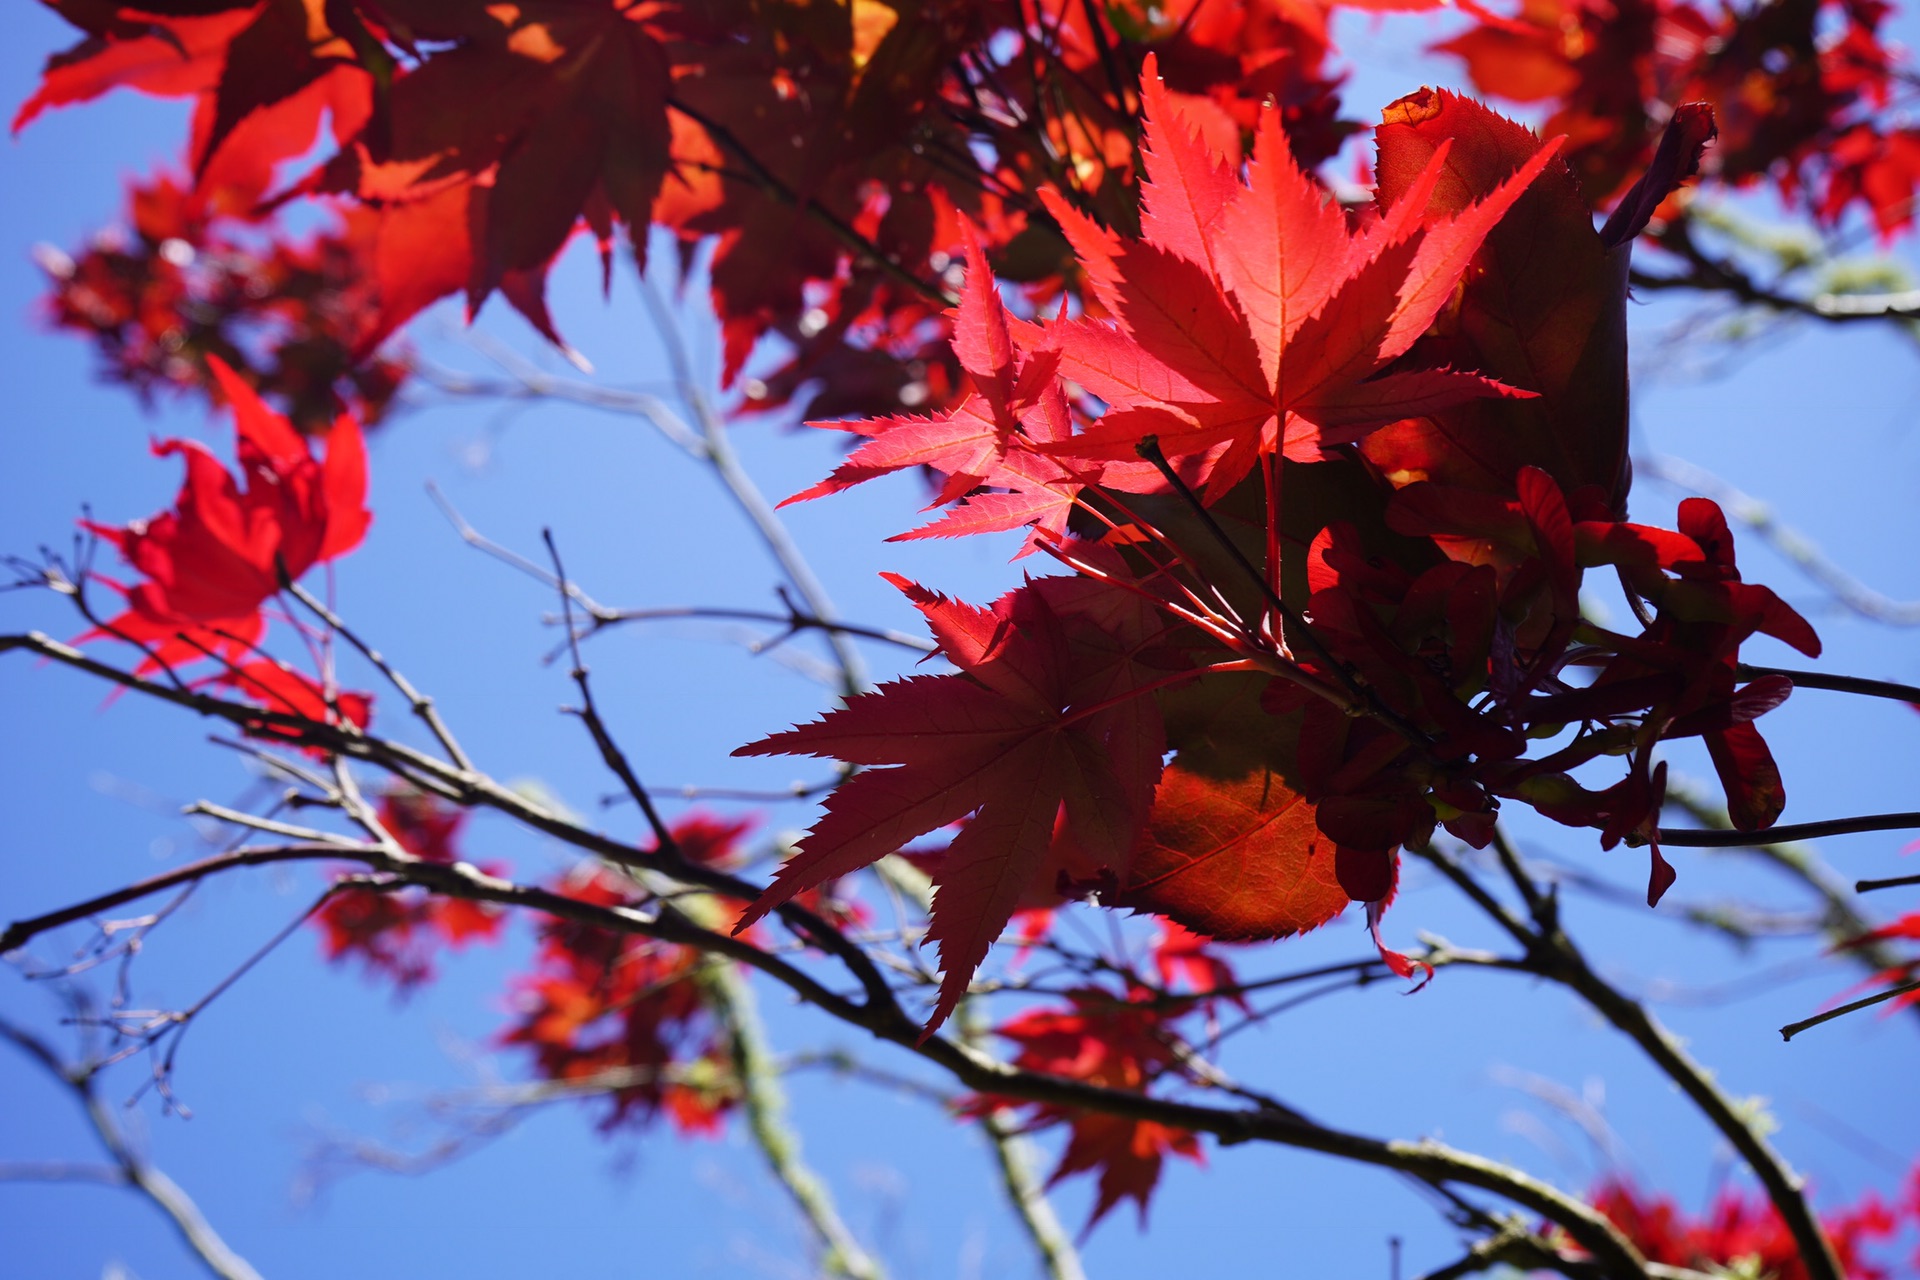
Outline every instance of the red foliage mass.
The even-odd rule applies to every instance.
[[[1322,3],[1275,0],[1044,6],[1021,0],[840,4],[401,0],[49,0],[83,32],[15,121],[120,88],[195,99],[190,188],[165,180],[134,191],[133,242],[55,263],[55,323],[91,333],[132,386],[199,385],[236,412],[239,477],[198,444],[161,442],[188,470],[172,510],[124,527],[93,526],[142,575],[104,634],[145,644],[143,666],[222,658],[216,682],[281,713],[364,724],[366,702],[257,655],[267,603],[289,579],[354,547],[367,529],[365,447],[344,403],[376,415],[400,379],[373,351],[421,307],[460,291],[475,310],[496,290],[556,343],[543,285],[555,256],[585,228],[609,274],[620,227],[639,259],[655,223],[679,238],[683,270],[705,240],[730,385],[769,333],[787,340],[783,364],[741,384],[747,410],[813,401],[860,445],[807,499],[907,468],[931,472],[939,518],[903,538],[1017,530],[1079,576],[1034,579],[981,609],[900,580],[954,671],[899,680],[741,752],[807,754],[860,766],[736,930],[943,827],[959,830],[935,862],[931,928],[945,973],[927,1034],[951,1012],[1008,920],[1078,894],[1164,916],[1159,973],[1205,997],[1233,980],[1209,940],[1274,938],[1323,926],[1359,900],[1383,960],[1404,976],[1421,967],[1380,940],[1401,850],[1440,829],[1484,847],[1503,803],[1651,848],[1650,903],[1674,880],[1656,842],[1666,782],[1659,742],[1701,737],[1741,830],[1766,830],[1784,811],[1785,785],[1754,722],[1792,691],[1784,678],[1738,679],[1741,646],[1761,634],[1818,655],[1813,629],[1768,589],[1743,581],[1720,508],[1689,499],[1671,530],[1628,521],[1626,280],[1634,239],[1671,230],[1683,182],[1772,183],[1828,223],[1862,203],[1887,235],[1910,223],[1920,134],[1882,121],[1896,75],[1877,0],[1803,0],[1709,13],[1681,0],[1527,0],[1513,18],[1462,3],[1477,25],[1446,43],[1486,92],[1547,107],[1549,140],[1456,95],[1424,89],[1388,106],[1377,131],[1374,198],[1348,208],[1313,173],[1345,139]],[[552,922],[505,1033],[548,1079],[612,1083],[610,1126],[666,1112],[685,1129],[713,1129],[735,1101],[727,1038],[707,999],[708,959],[667,943]],[[1141,1094],[1179,1065],[1165,1021],[1198,1006],[1087,991],[1002,1026],[1022,1065]],[[433,949],[497,931],[483,909],[354,887],[319,913],[328,951],[409,985],[429,974]],[[1124,1197],[1144,1207],[1168,1151],[1199,1159],[1195,1136],[1151,1123],[983,1098],[1071,1131],[1056,1177],[1097,1171],[1096,1221]],[[1692,1266],[1750,1256],[1790,1278],[1791,1246],[1770,1214],[1728,1198],[1700,1225],[1614,1184],[1599,1200],[1657,1259]],[[461,814],[396,794],[382,819],[418,857],[450,861]],[[1580,616],[1586,570],[1618,577],[1642,626],[1617,634]],[[687,857],[731,866],[746,826],[693,817],[674,828]],[[334,201],[340,226],[296,243],[275,238],[271,210],[296,197]],[[583,902],[632,904],[641,886],[605,867],[560,886]],[[1835,1229],[1855,1242],[1883,1225],[1866,1209]],[[325,135],[328,154],[303,177],[282,173]]]
[[[996,1034],[1016,1044],[1014,1066],[1126,1092],[1145,1094],[1157,1079],[1178,1070],[1178,1060],[1162,1027],[1168,1017],[1181,1011],[1151,1004],[1144,992],[1124,1001],[1104,991],[1089,989],[1072,993],[1066,1008],[1034,1010],[996,1028]],[[1081,1172],[1098,1174],[1098,1191],[1088,1230],[1124,1198],[1134,1199],[1144,1225],[1149,1199],[1169,1153],[1205,1163],[1195,1134],[1155,1122],[1046,1104],[1020,1102],[988,1096],[967,1103],[972,1111],[1026,1108],[1029,1128],[1042,1128],[1064,1124],[1069,1128],[1068,1142],[1050,1183]]]
[[[496,289],[551,337],[543,280],[554,256],[584,227],[609,263],[619,227],[642,258],[649,224],[667,227],[687,245],[712,237],[712,294],[723,325],[729,383],[761,336],[776,332],[793,345],[782,364],[747,385],[748,406],[771,407],[820,392],[819,413],[881,413],[946,402],[958,388],[933,292],[963,245],[956,212],[975,219],[999,270],[1041,299],[1088,284],[1060,232],[1073,221],[1031,197],[1050,186],[1073,214],[1130,233],[1138,224],[1137,120],[1147,59],[1166,77],[1164,95],[1214,151],[1237,163],[1267,113],[1301,167],[1320,165],[1360,126],[1342,116],[1328,22],[1335,6],[1312,0],[1128,0],[1095,6],[912,0],[862,6],[543,0],[508,6],[449,5],[442,0],[201,0],[122,5],[100,0],[48,0],[85,38],[49,61],[41,88],[18,110],[13,127],[121,87],[196,103],[187,161],[207,213],[252,216],[270,198],[334,193],[358,203],[367,316],[353,358],[433,299],[463,290],[474,308]],[[1585,204],[1609,205],[1647,163],[1660,128],[1681,102],[1707,102],[1724,131],[1710,174],[1737,186],[1767,180],[1827,222],[1863,203],[1886,233],[1906,226],[1920,167],[1920,134],[1884,120],[1905,66],[1880,36],[1890,8],[1876,0],[1809,0],[1714,11],[1680,0],[1527,0],[1512,17],[1467,4],[1475,25],[1438,48],[1461,58],[1483,92],[1549,107],[1548,134],[1565,134]],[[289,183],[281,172],[317,144],[331,156]]]
[[[1764,1196],[1748,1197],[1732,1187],[1722,1191],[1709,1211],[1697,1220],[1688,1216],[1669,1196],[1642,1193],[1618,1178],[1602,1184],[1591,1193],[1591,1203],[1633,1241],[1649,1262],[1719,1273],[1722,1268],[1782,1280],[1807,1280],[1809,1273],[1789,1229]],[[1865,1250],[1870,1242],[1891,1238],[1920,1207],[1908,1202],[1890,1206],[1870,1191],[1857,1206],[1823,1216],[1822,1224],[1848,1280],[1893,1280],[1896,1272],[1867,1258]]]
[[[373,270],[379,219],[371,210],[345,210],[338,227],[295,240],[282,237],[272,224],[210,210],[209,201],[165,175],[129,189],[127,234],[102,234],[72,256],[46,249],[38,257],[51,282],[45,311],[54,326],[90,336],[100,351],[106,378],[130,386],[148,403],[157,390],[193,391],[224,401],[209,360],[221,360],[264,397],[280,405],[302,432],[322,432],[345,412],[368,424],[378,421],[407,376],[403,365],[372,352],[396,321],[383,319]]]
[[[431,895],[417,889],[396,892],[346,887],[330,895],[312,917],[323,936],[323,950],[330,961],[358,960],[370,975],[385,978],[403,990],[432,979],[435,957],[442,947],[460,948],[474,941],[496,941],[504,919],[493,905]],[[466,812],[423,793],[395,789],[382,795],[376,810],[379,822],[406,851],[429,862],[449,864],[462,858],[455,841],[466,821]],[[498,875],[504,867],[489,863],[486,869]]]
[[[1745,8],[1696,6],[1683,0],[1525,0],[1512,18],[1466,4],[1480,24],[1436,48],[1461,58],[1478,88],[1492,96],[1548,106],[1547,132],[1567,134],[1571,158],[1593,202],[1606,205],[1648,161],[1656,131],[1677,104],[1697,100],[1711,105],[1723,135],[1709,163],[1717,179],[1741,187],[1769,179],[1825,222],[1832,223],[1854,202],[1864,205],[1884,235],[1911,225],[1916,168],[1916,131],[1879,121],[1902,74],[1901,61],[1880,35],[1893,7],[1878,0],[1794,0]]]
[[[533,972],[517,981],[512,1003],[517,1018],[501,1035],[503,1043],[526,1046],[541,1077],[559,1081],[596,1079],[612,1086],[602,1128],[643,1123],[664,1112],[683,1133],[713,1133],[738,1101],[727,1029],[710,1013],[703,974],[716,961],[686,947],[557,920],[543,925]],[[736,857],[736,843],[752,822],[729,822],[695,813],[676,822],[670,830],[685,856],[721,866]],[[610,869],[582,871],[556,886],[566,896],[601,905],[627,905],[646,897],[635,884]]]
[[[912,465],[933,471],[946,516],[918,534],[1018,528],[1082,577],[1034,580],[983,611],[904,583],[957,673],[895,682],[815,722],[741,750],[825,756],[861,766],[747,919],[821,879],[846,874],[940,826],[968,819],[938,867],[932,931],[945,969],[936,1027],[1011,916],[1060,884],[1100,886],[1114,903],[1160,913],[1209,938],[1272,938],[1318,927],[1361,900],[1384,962],[1407,977],[1421,968],[1378,938],[1399,846],[1424,841],[1437,826],[1484,846],[1503,799],[1600,832],[1603,846],[1652,839],[1665,790],[1654,744],[1697,734],[1706,740],[1742,829],[1765,829],[1780,815],[1785,790],[1753,722],[1791,690],[1778,678],[1736,684],[1739,645],[1761,632],[1817,655],[1813,630],[1768,589],[1741,582],[1725,521],[1711,502],[1683,503],[1677,533],[1626,522],[1625,269],[1631,242],[1713,135],[1705,109],[1686,108],[1607,228],[1596,230],[1554,145],[1464,99],[1425,90],[1391,106],[1380,132],[1376,209],[1350,221],[1302,174],[1270,113],[1243,181],[1187,124],[1148,66],[1143,238],[1120,238],[1047,193],[1085,272],[1098,313],[1029,323],[1009,315],[974,244],[952,343],[970,384],[951,413],[850,424],[866,441],[810,498]],[[1607,565],[1656,613],[1639,636],[1607,634],[1579,616],[1583,571]],[[1573,771],[1624,754],[1624,777],[1595,791]],[[1528,750],[1572,722],[1588,731],[1536,758]],[[1654,847],[1648,899],[1656,902],[1673,873]],[[1543,242],[1557,247],[1558,274],[1528,269]],[[1097,399],[1063,413],[1062,377]],[[1250,638],[1265,632],[1294,641],[1284,661]],[[1183,466],[1142,462],[1148,442]]]
[[[823,410],[871,411],[941,400],[952,379],[928,292],[959,244],[956,210],[978,219],[1010,270],[1026,281],[1060,280],[1072,267],[1050,219],[1024,193],[1063,179],[1084,211],[1125,223],[1134,201],[1132,68],[1149,52],[1161,57],[1172,87],[1216,140],[1235,149],[1263,103],[1274,103],[1305,162],[1325,160],[1356,126],[1341,120],[1324,6],[1271,0],[1052,8],[1007,0],[851,6],[770,4],[760,0],[629,6],[606,0],[545,0],[504,7],[407,0],[308,5],[296,0],[152,0],[143,7],[50,0],[86,38],[49,62],[45,80],[14,123],[121,88],[196,101],[189,166],[223,213],[250,213],[329,122],[334,156],[285,191],[350,195],[377,225],[374,280],[382,334],[431,299],[464,289],[475,308],[496,288],[551,337],[542,284],[552,258],[583,225],[608,257],[619,225],[643,258],[648,224],[668,226],[687,243],[715,236],[711,286],[725,332],[729,382],[760,335],[777,331],[797,343],[788,364],[751,386],[750,402],[782,404],[823,373],[836,376]]]

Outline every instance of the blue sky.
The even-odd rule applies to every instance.
[[[265,1275],[804,1275],[805,1235],[742,1136],[682,1144],[664,1132],[605,1139],[578,1108],[544,1112],[469,1158],[420,1179],[363,1173],[301,1198],[311,1150],[332,1133],[418,1139],[422,1098],[522,1066],[492,1051],[506,980],[530,951],[524,922],[502,946],[449,960],[442,981],[404,1001],[321,963],[314,938],[298,935],[219,1002],[186,1043],[177,1085],[194,1118],[162,1117],[149,1097],[128,1114],[162,1164]],[[431,479],[488,535],[525,550],[551,525],[578,580],[610,604],[766,606],[777,574],[707,475],[633,421],[558,407],[425,410],[397,422],[374,442],[374,533],[338,571],[341,608],[439,701],[475,756],[498,777],[537,781],[583,812],[612,788],[576,724],[555,709],[572,696],[563,671],[540,661],[552,644],[546,591],[459,544],[423,493]],[[1599,1170],[1579,1136],[1511,1085],[1518,1074],[1544,1077],[1601,1101],[1636,1175],[1698,1206],[1729,1165],[1717,1140],[1625,1046],[1561,993],[1498,974],[1451,972],[1411,999],[1383,986],[1309,1006],[1245,1037],[1229,1066],[1333,1124],[1382,1136],[1438,1135],[1579,1189]],[[116,523],[161,509],[178,483],[174,465],[145,456],[148,435],[226,436],[190,405],[149,415],[92,376],[92,352],[36,323],[35,241],[72,247],[115,215],[123,182],[173,158],[185,125],[179,106],[121,94],[83,110],[52,112],[0,152],[0,328],[6,333],[6,464],[0,467],[0,552],[63,542],[82,503]],[[1643,359],[1635,389],[1637,447],[1694,460],[1760,497],[1866,582],[1898,598],[1918,597],[1920,351],[1890,329],[1806,330],[1736,360],[1724,379],[1685,384]],[[1762,1097],[1782,1126],[1777,1141],[1831,1202],[1892,1181],[1920,1142],[1920,1116],[1899,1063],[1914,1048],[1914,1020],[1856,1017],[1783,1046],[1776,1031],[1853,980],[1834,966],[1705,1005],[1688,999],[1813,955],[1805,939],[1730,951],[1640,910],[1580,903],[1569,917],[1603,971],[1630,989],[1668,996],[1658,1008],[1736,1095]],[[56,671],[14,659],[0,665],[9,821],[0,831],[0,918],[29,916],[174,864],[199,848],[177,804],[246,795],[249,777],[194,724]],[[1408,1276],[1452,1257],[1453,1233],[1394,1179],[1301,1153],[1209,1148],[1209,1168],[1170,1167],[1143,1235],[1123,1210],[1092,1235],[1085,1257],[1099,1278],[1243,1270],[1385,1278],[1389,1235],[1405,1237]],[[920,1101],[804,1075],[792,1080],[796,1122],[855,1228],[898,1275],[923,1280],[1034,1273],[978,1139]],[[613,634],[592,649],[601,699],[650,783],[767,786],[815,776],[791,760],[732,762],[731,748],[817,712],[824,690],[712,633],[685,627]],[[789,523],[846,613],[863,621],[909,628],[913,614],[877,574],[887,569],[976,601],[1012,586],[1011,542],[885,544],[924,501],[911,476],[791,510]],[[1915,806],[1911,776],[1920,722],[1906,707],[1804,691],[1765,723],[1790,785],[1788,820]],[[145,1280],[198,1273],[149,1206],[124,1193],[85,1186],[0,1184],[0,1280],[99,1276],[116,1263]],[[302,908],[318,886],[311,873],[257,871],[213,885],[155,939],[134,972],[141,1003],[186,1004]],[[659,379],[657,345],[630,281],[602,303],[593,264],[575,253],[556,274],[554,313],[609,382]],[[1920,681],[1913,636],[1824,611],[1820,594],[1748,537],[1741,563],[1809,611],[1829,647],[1822,669]],[[47,1080],[0,1052],[0,1160],[93,1158],[79,1115]],[[834,465],[831,439],[754,422],[736,436],[758,483],[776,497],[806,486]],[[1408,52],[1424,20],[1400,20],[1364,53],[1348,101],[1360,113],[1444,72]],[[1471,946],[1496,940],[1429,878],[1412,872],[1387,925],[1403,943],[1423,928]],[[1675,904],[1723,892],[1793,906],[1792,888],[1724,858],[1680,854]],[[0,98],[21,99],[64,30],[35,7],[0,51]],[[780,1047],[845,1046],[895,1070],[911,1065],[760,991]],[[1249,973],[1365,955],[1356,922],[1236,958]],[[1601,854],[1576,832],[1523,826],[1527,846],[1631,886],[1644,882],[1641,854]],[[534,878],[560,864],[556,850],[502,823],[478,820],[466,848]],[[1899,834],[1834,839],[1822,851],[1849,877],[1902,871]],[[58,1033],[49,992],[12,978],[0,983],[0,1013]],[[0,628],[74,629],[47,600],[0,597]],[[1636,350],[1669,356],[1678,306],[1635,307]],[[1633,496],[1637,517],[1669,523],[1679,493],[1645,484]],[[551,363],[517,318],[489,312],[484,329]],[[1088,1189],[1070,1184],[1058,1196],[1070,1225],[1085,1218]],[[805,825],[805,810],[769,812],[765,831]],[[135,1063],[105,1086],[115,1100],[138,1088]],[[611,810],[609,829],[637,838],[633,814]],[[712,337],[692,313],[689,337],[710,353]]]

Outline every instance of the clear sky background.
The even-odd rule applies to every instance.
[[[448,959],[440,981],[404,1000],[320,961],[317,939],[303,931],[224,997],[189,1037],[176,1083],[194,1118],[161,1117],[150,1097],[126,1114],[162,1165],[265,1276],[804,1276],[805,1233],[742,1136],[682,1143],[666,1132],[600,1136],[587,1110],[555,1107],[430,1177],[359,1173],[306,1195],[315,1148],[344,1133],[418,1146],[428,1097],[524,1069],[490,1042],[505,1020],[503,984],[531,953],[526,921],[499,946]],[[341,609],[438,700],[473,755],[497,777],[538,780],[583,812],[612,788],[576,723],[555,711],[573,695],[550,650],[546,591],[459,544],[423,493],[430,478],[490,537],[529,550],[550,524],[583,586],[609,604],[767,606],[777,573],[710,476],[636,422],[565,406],[410,412],[374,440],[373,534],[337,573]],[[1411,999],[1384,985],[1310,1005],[1243,1037],[1228,1066],[1332,1124],[1384,1137],[1438,1136],[1581,1189],[1609,1167],[1577,1131],[1512,1084],[1525,1074],[1591,1099],[1618,1135],[1620,1167],[1697,1209],[1730,1173],[1728,1152],[1665,1082],[1568,996],[1506,975],[1452,970]],[[1783,1045],[1776,1031],[1851,984],[1855,970],[1806,963],[1819,946],[1806,938],[1733,950],[1659,918],[1722,892],[1781,907],[1804,905],[1789,885],[1727,858],[1676,852],[1681,881],[1660,913],[1577,901],[1570,926],[1609,977],[1648,996],[1733,1094],[1761,1096],[1782,1127],[1776,1140],[1829,1204],[1893,1184],[1920,1144],[1909,1070],[1920,1020],[1859,1016]],[[1691,459],[1759,497],[1873,587],[1919,598],[1920,347],[1889,328],[1805,329],[1721,362],[1723,376],[1698,381],[1673,336],[1685,307],[1635,306],[1637,448]],[[174,160],[186,127],[182,106],[124,94],[44,118],[0,151],[0,367],[7,389],[0,468],[0,552],[63,544],[83,502],[110,523],[159,511],[178,487],[177,464],[145,455],[148,435],[193,435],[225,448],[230,430],[187,403],[144,415],[125,393],[96,383],[90,349],[35,322],[43,280],[27,253],[37,240],[73,248],[117,214],[124,182]],[[104,708],[99,685],[15,658],[0,664],[1,918],[35,914],[170,866],[201,850],[178,805],[247,796],[251,780],[186,717],[128,699]],[[1209,1146],[1208,1168],[1170,1164],[1144,1235],[1123,1208],[1085,1246],[1094,1277],[1243,1274],[1386,1278],[1390,1236],[1404,1237],[1409,1277],[1454,1257],[1453,1232],[1395,1178],[1301,1153]],[[925,1103],[823,1078],[796,1076],[794,1119],[858,1234],[907,1280],[1037,1275],[977,1138]],[[818,776],[799,761],[730,761],[731,748],[818,712],[826,691],[708,627],[610,634],[592,648],[602,702],[649,782],[754,787]],[[914,615],[876,573],[893,571],[980,601],[1017,582],[1011,542],[883,544],[925,501],[913,476],[791,510],[790,524],[845,612],[867,623],[912,627]],[[1804,691],[1764,723],[1791,789],[1786,821],[1912,807],[1920,719],[1900,705]],[[0,1280],[199,1274],[152,1207],[123,1191],[0,1183]],[[308,903],[319,882],[311,870],[257,871],[210,884],[135,966],[138,1003],[186,1005]],[[657,344],[629,279],[603,304],[589,253],[574,252],[555,274],[554,313],[609,383],[660,379]],[[1914,635],[1835,614],[1817,591],[1748,536],[1741,563],[1809,613],[1828,645],[1823,670],[1920,681]],[[65,1093],[0,1046],[0,1160],[94,1159],[89,1133]],[[1349,22],[1353,116],[1452,71],[1413,54],[1445,21],[1395,17],[1376,40],[1369,22]],[[756,420],[735,436],[762,488],[778,497],[817,480],[838,456],[830,437]],[[1425,929],[1472,947],[1498,940],[1415,867],[1387,928],[1403,946]],[[1645,856],[1541,824],[1521,828],[1529,847],[1631,888],[1645,884]],[[1234,959],[1248,976],[1368,954],[1356,918]],[[65,28],[33,6],[0,49],[0,102],[24,99]],[[896,1071],[913,1063],[760,991],[782,1050],[841,1045]],[[484,817],[470,825],[464,849],[536,879],[562,864],[557,850]],[[1826,841],[1822,851],[1848,877],[1902,872],[1896,833]],[[0,1014],[61,1034],[51,992],[4,975]],[[0,629],[76,630],[48,599],[0,596]],[[528,329],[496,305],[482,327],[561,370]],[[1638,517],[1670,524],[1678,492],[1643,483],[1632,499]],[[463,357],[445,308],[416,326],[436,354]],[[1082,1181],[1059,1190],[1062,1215],[1077,1228],[1091,1202]],[[696,350],[711,355],[711,325],[693,305],[686,325]],[[806,825],[804,807],[768,811],[763,832]],[[133,1063],[105,1087],[116,1104],[140,1083]],[[1789,664],[1796,655],[1761,641],[1752,658]],[[611,810],[609,829],[637,839],[633,814]],[[401,709],[383,694],[380,722],[395,730]],[[51,961],[78,935],[36,949]],[[879,675],[901,660],[873,651]]]

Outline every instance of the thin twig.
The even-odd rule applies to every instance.
[[[590,615],[589,629],[598,630],[624,623],[687,619],[751,621],[783,626],[790,633],[807,630],[817,630],[887,643],[922,654],[934,652],[937,646],[927,639],[892,629],[829,621],[798,611],[779,613],[773,611],[700,606],[667,606],[654,608],[612,609]]]
[[[1887,990],[1846,1004],[1804,1020],[1786,1025],[1780,1029],[1783,1039],[1789,1041],[1800,1032],[1851,1013],[1915,991],[1920,991],[1920,979],[1897,985]]]
[[[549,570],[480,534],[465,518],[431,479],[426,486],[428,494],[463,542],[554,589],[562,589],[591,616],[604,609],[590,598],[574,583],[562,585]]]
[[[136,1151],[95,1090],[96,1067],[65,1064],[42,1040],[21,1028],[0,1019],[0,1038],[10,1041],[71,1090],[124,1183],[136,1189],[171,1221],[178,1235],[211,1274],[223,1280],[262,1280],[258,1272],[226,1243],[191,1198],[180,1186]]]
[[[581,696],[579,715],[608,766],[641,810],[653,833],[657,850],[670,853],[678,852],[675,838],[600,714],[594,698],[589,672],[583,661],[572,616],[572,597],[566,589],[568,579],[551,529],[542,529],[542,537],[553,563],[554,577],[558,585],[572,666],[570,674]]]
[[[1920,884],[1920,874],[1880,879],[1862,879],[1855,882],[1855,892],[1862,893],[1876,891],[1891,888],[1904,887]]]
[[[127,1186],[131,1183],[124,1170],[116,1165],[97,1164],[66,1161],[0,1161],[0,1182],[88,1182],[114,1186]]]
[[[1758,843],[1770,844],[1809,840],[1828,836],[1868,832],[1920,828],[1920,811],[1903,812],[1830,819],[1774,826],[1757,831],[1720,830],[1701,830],[1685,828],[1659,828],[1657,839],[1662,846],[1708,848],[1746,847]],[[1638,848],[1645,840],[1629,835],[1625,842]]]
[[[1742,854],[1758,858],[1788,875],[1819,897],[1825,908],[1827,938],[1873,975],[1898,965],[1899,959],[1885,942],[1867,939],[1874,927],[1857,906],[1844,879],[1811,847],[1797,843],[1768,843],[1737,846]],[[1724,807],[1709,805],[1694,787],[1679,779],[1669,780],[1667,802],[1681,808],[1703,827],[1726,830],[1732,827]],[[1915,1015],[1920,1017],[1920,1005],[1914,1006]],[[1756,839],[1772,839],[1764,833]]]
[[[10,924],[0,938],[0,955],[16,949],[40,934],[182,884],[196,883],[205,877],[240,867],[294,861],[337,859],[343,856],[343,845],[329,841],[324,843],[241,848],[206,858],[63,909]]]
[[[473,764],[440,716],[432,699],[418,691],[409,680],[354,631],[328,606],[296,583],[288,581],[282,587],[339,636],[365,657],[409,703],[411,709],[424,723],[457,767],[470,770]]]
[[[723,423],[696,382],[682,334],[651,280],[643,281],[642,295],[667,355],[679,396],[696,417],[706,460],[757,533],[814,618],[836,626],[841,620],[825,587],[775,511],[741,464]],[[868,687],[864,661],[844,633],[827,629],[826,637],[843,674],[843,692],[850,697]]]

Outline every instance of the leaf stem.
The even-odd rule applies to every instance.
[[[1302,640],[1308,650],[1326,667],[1361,708],[1390,726],[1414,744],[1423,748],[1431,747],[1433,739],[1383,703],[1342,664],[1274,588],[1265,574],[1256,568],[1166,459],[1155,435],[1147,435],[1136,445],[1136,453],[1154,466],[1196,514],[1214,538],[1259,589],[1273,612],[1284,620],[1285,634]]]

